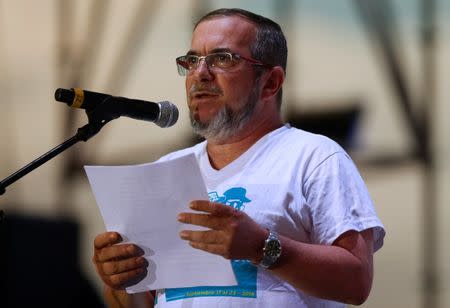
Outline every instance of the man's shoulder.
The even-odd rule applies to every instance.
[[[331,154],[337,152],[344,152],[341,146],[333,140],[326,136],[318,134],[313,133],[287,125],[286,127],[288,128],[283,135],[279,140],[279,142],[283,143],[285,148],[297,149],[302,151],[308,152],[312,154],[325,153]]]
[[[286,125],[286,128],[277,135],[273,135],[272,140],[266,143],[265,150],[267,154],[263,157],[266,161],[268,156],[273,160],[274,164],[284,164],[282,168],[296,170],[302,174],[304,179],[308,178],[314,170],[324,162],[331,158],[339,160],[343,159],[346,160],[350,158],[341,146],[331,139],[325,136],[309,132]]]

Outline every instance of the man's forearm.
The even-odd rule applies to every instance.
[[[337,246],[330,246],[307,244],[298,242],[285,237],[281,237],[283,252],[279,262],[270,271],[284,280],[285,280],[295,287],[310,295],[321,298],[352,304],[360,304],[365,301],[370,291],[373,276],[372,253],[371,247],[365,247],[371,244],[371,235],[356,233],[356,238],[353,234],[351,240],[346,242],[346,245],[350,245],[350,249]],[[369,253],[357,253],[359,251],[369,249]],[[367,242],[365,237],[370,237]]]
[[[110,308],[139,308],[143,307],[148,308],[154,308],[154,301],[153,297],[150,292],[137,293],[133,294],[129,294],[124,290],[115,290],[105,285],[104,288],[104,296],[106,304]]]

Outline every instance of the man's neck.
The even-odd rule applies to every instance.
[[[220,170],[232,162],[240,156],[261,138],[268,133],[282,126],[281,120],[270,123],[265,123],[268,125],[261,125],[251,130],[243,128],[242,133],[225,142],[216,142],[213,140],[208,140],[207,145],[207,151],[211,165],[214,169]]]

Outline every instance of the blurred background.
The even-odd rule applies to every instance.
[[[196,140],[190,130],[184,92],[184,79],[176,74],[175,58],[188,50],[194,21],[209,10],[224,7],[239,7],[272,18],[281,25],[287,37],[289,50],[288,67],[282,110],[284,119],[295,126],[328,135],[344,146],[356,162],[375,202],[377,211],[387,230],[384,247],[375,255],[375,277],[372,292],[364,307],[450,307],[450,242],[444,236],[450,233],[450,189],[450,166],[447,158],[450,152],[450,108],[447,102],[450,97],[450,2],[443,0],[249,0],[245,1],[169,0],[0,0],[0,179],[4,178],[76,133],[76,129],[88,122],[84,112],[54,101],[54,89],[76,87],[128,97],[153,101],[168,100],[176,104],[180,111],[180,119],[174,127],[162,129],[151,123],[122,118],[107,124],[98,135],[86,143],[80,143],[7,188],[0,200],[0,208],[7,212],[0,235],[2,307],[26,307],[32,302],[48,307],[101,307],[101,285],[91,264],[92,244],[95,236],[104,231],[103,223],[82,167],[86,164],[116,165],[150,162],[170,151],[191,145]]]

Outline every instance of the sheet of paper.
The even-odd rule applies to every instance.
[[[180,239],[179,232],[184,229],[198,230],[202,228],[177,222],[177,215],[182,212],[190,212],[188,205],[190,201],[198,199],[208,200],[208,196],[195,156],[191,154],[180,158],[166,162],[129,166],[84,166],[107,230],[119,232],[127,242],[135,243],[145,251],[145,257],[149,262],[148,273],[146,277],[136,285],[127,288],[127,293],[133,293],[157,289],[198,286],[224,286],[237,284],[230,262],[222,257],[199,250],[194,249],[188,245],[186,241]]]

